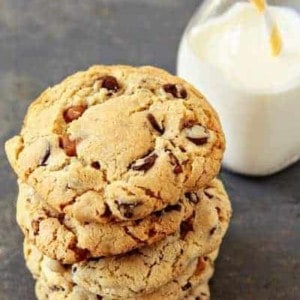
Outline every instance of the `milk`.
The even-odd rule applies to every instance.
[[[269,42],[269,36],[263,16],[249,3],[237,2],[225,14],[201,23],[196,20],[195,25],[183,37],[179,50],[177,71],[179,75],[193,84],[208,98],[220,115],[227,141],[227,148],[223,162],[225,167],[239,173],[251,175],[265,175],[277,172],[297,161],[300,157],[300,17],[296,10],[283,7],[270,7],[269,11],[276,20],[283,40],[283,48],[279,56],[272,55]]]

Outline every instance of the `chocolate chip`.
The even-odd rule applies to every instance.
[[[180,233],[181,239],[184,239],[188,233],[188,232],[193,231],[193,217],[195,216],[193,216],[188,219],[182,222],[180,226]]]
[[[105,218],[107,218],[111,217],[112,214],[110,209],[106,203],[105,204],[105,208],[104,212],[101,216]]]
[[[156,196],[155,192],[148,188],[143,188],[144,191],[147,196],[155,198]]]
[[[209,133],[206,128],[201,125],[197,124],[190,127],[188,127],[184,129],[185,133],[187,139],[193,143],[199,146],[207,143],[207,142],[209,138]]]
[[[137,256],[141,254],[139,250],[140,249],[134,249],[128,252],[123,254],[122,256],[124,257]]]
[[[112,76],[107,76],[101,79],[103,80],[102,83],[102,88],[106,88],[107,90],[114,91],[114,92],[118,91],[120,87],[116,78]]]
[[[72,266],[72,273],[75,273],[77,271],[77,267],[76,266]]]
[[[185,291],[191,288],[192,286],[190,282],[189,282],[185,284],[182,288],[183,291]]]
[[[150,238],[155,236],[157,232],[155,229],[156,228],[152,228],[148,231],[148,235]]]
[[[52,285],[54,286],[50,286],[49,289],[51,292],[63,291],[66,290],[62,287],[58,287],[60,286]]]
[[[34,219],[31,223],[31,228],[32,226],[34,236],[38,235],[39,231],[39,226],[40,222],[35,220]]]
[[[223,217],[222,212],[220,208],[221,207],[215,207],[216,211],[217,211],[219,220],[220,222],[224,222],[226,220],[224,216]]]
[[[95,161],[96,162],[92,162],[91,165],[92,167],[98,170],[102,167],[101,166],[99,162]]]
[[[86,106],[80,105],[76,106],[73,106],[64,111],[63,116],[66,123],[68,123],[72,122],[72,121],[77,119],[83,114],[86,109]]]
[[[57,218],[61,225],[62,224],[63,224],[65,218],[65,214],[63,213],[59,213],[57,217]]]
[[[164,209],[165,212],[170,212],[175,210],[176,211],[181,211],[181,206],[180,204],[176,204],[174,205],[169,205],[166,207]]]
[[[163,215],[163,211],[157,211],[153,213],[155,214],[154,215],[157,217],[161,217]]]
[[[71,156],[76,156],[76,141],[71,141],[69,137],[67,136],[61,136],[59,139],[59,144],[60,148],[64,149],[66,155]]]
[[[197,194],[198,193],[191,192],[187,192],[186,194],[185,192],[185,197],[191,202],[195,204],[197,204],[199,201],[200,200]]]
[[[185,99],[187,96],[187,92],[185,88],[182,85],[178,84],[167,84],[163,85],[163,88],[166,93],[173,94],[171,95],[175,98],[180,98]]]
[[[210,235],[213,235],[215,232],[217,228],[218,227],[214,227],[210,230],[209,234],[210,232]]]
[[[161,128],[161,127],[158,123],[153,114],[149,113],[147,114],[147,118],[153,128],[161,134],[165,133],[164,132],[164,128]]]
[[[214,198],[213,197],[212,193],[211,195],[206,189],[204,192],[204,194],[210,199]]]
[[[45,166],[47,165],[47,161],[50,156],[50,146],[49,143],[44,154],[42,158],[41,157],[40,166]]]
[[[32,227],[34,236],[35,236],[39,234],[40,222],[44,219],[41,217],[37,218],[39,219],[33,220],[32,219],[31,226]]]
[[[132,218],[134,215],[134,209],[141,204],[139,202],[135,203],[126,203],[119,201],[115,201],[118,207],[120,212],[122,215],[123,216],[128,219]]]
[[[173,153],[169,151],[169,155],[171,164],[174,166],[173,171],[175,175],[179,174],[183,172],[182,168],[177,158]]]
[[[76,199],[75,197],[69,201],[65,203],[60,204],[59,207],[62,212],[65,208],[66,207],[75,203]]]
[[[153,166],[155,162],[158,157],[158,155],[154,153],[147,156],[134,162],[131,166],[132,169],[138,171],[147,171]]]

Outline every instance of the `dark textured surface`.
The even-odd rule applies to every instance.
[[[96,63],[154,64],[175,72],[175,67],[177,46],[182,30],[199,1],[191,0],[111,0],[104,1],[86,0],[62,0],[58,1],[40,0],[0,0],[0,115],[1,145],[10,136],[18,131],[27,106],[44,88],[59,81],[68,74]],[[230,229],[223,245],[212,286],[213,300],[248,300],[252,299],[273,300],[279,299],[290,300],[300,299],[300,221],[300,162],[287,170],[275,176],[258,179],[242,177],[225,172],[221,174],[233,201],[234,215]],[[0,300],[34,300],[33,282],[23,263],[22,254],[22,238],[15,222],[16,179],[10,170],[1,146],[0,251]]]

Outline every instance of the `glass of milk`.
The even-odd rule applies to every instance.
[[[268,1],[267,13],[275,20],[282,40],[281,52],[276,56],[272,54],[270,40],[270,30],[265,14],[261,12],[249,1],[238,1],[206,0],[200,7],[191,20],[182,38],[178,53],[177,74],[192,83],[207,97],[219,114],[226,135],[227,145],[224,160],[224,166],[229,169],[242,174],[259,176],[271,174],[279,171],[299,160],[300,156],[300,9],[300,0],[288,1]]]

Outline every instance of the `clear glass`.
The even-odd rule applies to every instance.
[[[279,29],[282,33],[283,45],[282,53],[277,57],[267,57],[266,50],[269,45],[263,40],[256,39],[255,32],[262,37],[265,29],[259,27],[264,14],[258,12],[252,21],[248,15],[248,6],[251,1],[217,0],[206,0],[198,8],[185,30],[178,50],[177,71],[178,75],[195,85],[206,97],[219,114],[227,140],[227,147],[223,162],[224,166],[231,170],[242,174],[259,176],[272,174],[281,170],[299,160],[300,156],[300,47],[299,39],[300,33],[300,0],[278,0],[268,1],[268,12],[278,21]],[[242,4],[247,6],[247,14],[243,15],[241,11],[232,7]],[[250,16],[254,15],[253,9]],[[234,24],[229,22],[236,20]],[[218,38],[212,38],[214,34]],[[293,19],[293,23],[288,20]]]

